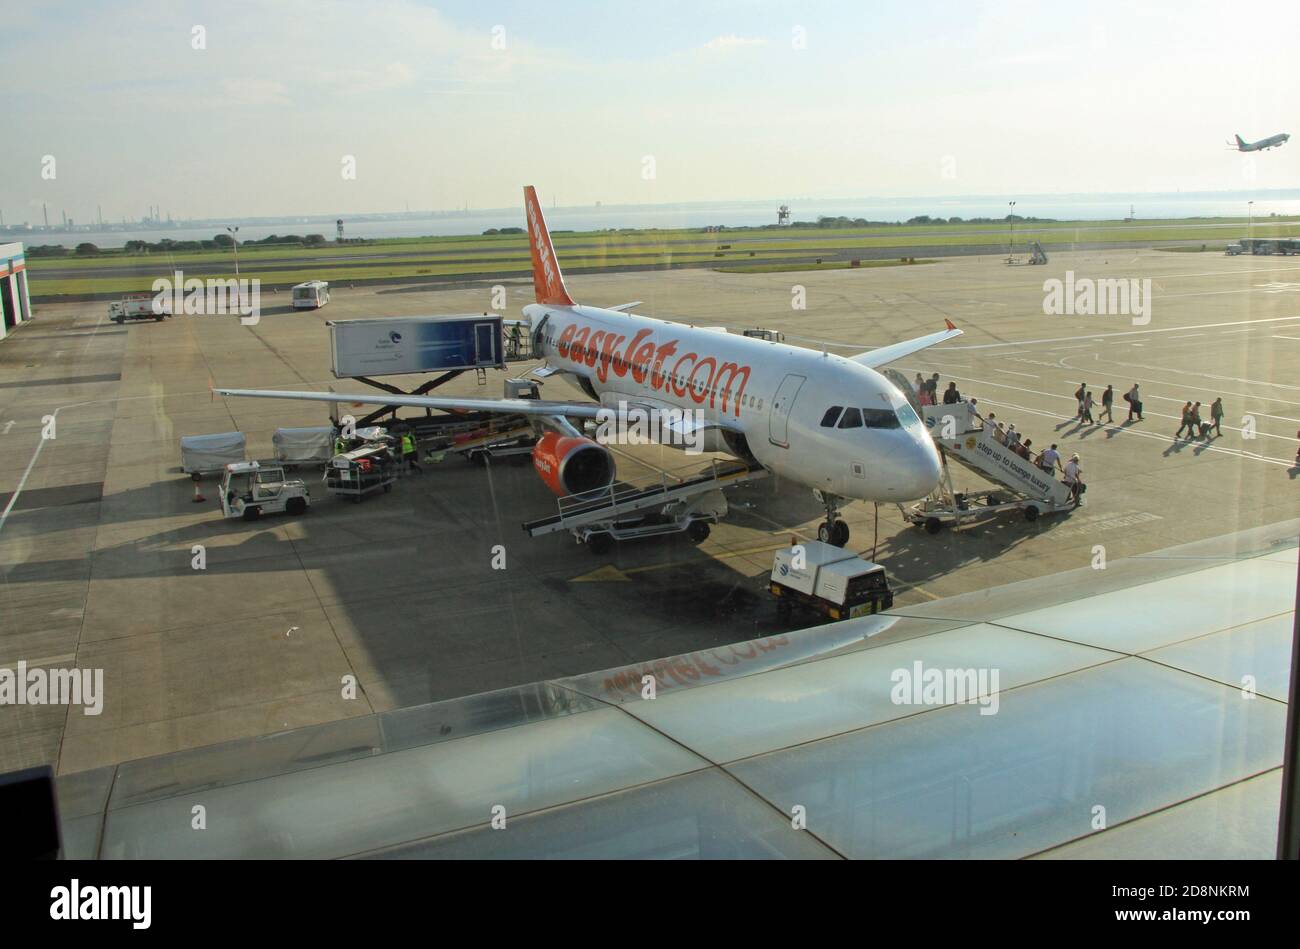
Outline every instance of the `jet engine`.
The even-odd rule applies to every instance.
[[[537,442],[532,453],[534,468],[548,488],[558,496],[575,495],[605,488],[614,481],[616,465],[610,452],[592,439],[579,436],[565,436],[550,430]]]

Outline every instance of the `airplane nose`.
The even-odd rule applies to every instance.
[[[900,452],[900,457],[905,460],[905,468],[898,480],[900,491],[899,501],[918,500],[927,496],[938,486],[941,475],[941,463],[937,449],[927,434],[919,433],[912,441],[907,452]]]

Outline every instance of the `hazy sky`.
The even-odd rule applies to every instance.
[[[101,203],[106,218],[139,217],[151,203],[179,217],[326,213],[515,206],[526,183],[563,205],[814,197],[1300,188],[1300,139],[1248,161],[1223,145],[1237,131],[1249,139],[1300,129],[1300,5],[1287,3],[927,2],[872,4],[858,2],[418,2],[414,0],[248,0],[6,4],[0,51],[7,120],[0,136],[0,206],[7,223],[40,221],[40,202],[88,223]],[[55,157],[55,179],[40,177],[46,154]],[[356,179],[343,178],[343,156],[355,157]],[[195,27],[202,27],[207,48],[195,50]]]

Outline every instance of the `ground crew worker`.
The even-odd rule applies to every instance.
[[[1106,416],[1108,422],[1113,423],[1113,385],[1108,384],[1102,395],[1102,411],[1100,414]]]
[[[518,324],[513,324],[510,329],[509,353],[512,358],[518,358],[520,354],[521,333]]]
[[[421,473],[422,471],[417,462],[417,452],[415,439],[412,433],[408,430],[401,435],[401,447],[403,459],[409,468]]]
[[[335,454],[343,454],[346,450],[346,446],[343,438],[341,432],[336,437],[334,443],[334,448]]]
[[[1216,437],[1221,436],[1221,423],[1224,413],[1222,405],[1222,398],[1218,396],[1211,406],[1211,412],[1212,426],[1216,432]]]
[[[1192,422],[1191,411],[1191,401],[1186,401],[1181,411],[1181,424],[1175,435],[1176,440],[1182,433],[1185,427],[1190,435],[1192,432],[1191,426]]]

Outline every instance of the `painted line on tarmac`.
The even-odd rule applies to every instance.
[[[1211,443],[1197,443],[1195,447],[1248,460],[1255,460],[1291,469],[1295,464],[1293,460],[1279,459],[1242,450],[1219,447]],[[1101,431],[1113,431],[1117,434],[1133,435],[1168,443],[1175,442],[1179,439],[1153,432],[1141,431],[1119,425],[1097,426]],[[1005,403],[986,398],[987,404],[1012,409],[1046,417],[1059,419],[1060,415],[1011,403]],[[1158,415],[1173,420],[1177,420],[1172,416]],[[1185,440],[1183,444],[1194,444],[1189,440]],[[1145,415],[1154,415],[1148,411]]]
[[[1235,326],[1258,325],[1294,320],[1300,317],[1291,316],[1206,324],[1193,324],[1157,329],[1136,330],[1105,333],[1094,332],[1082,335],[1021,341],[1011,341],[1000,343],[946,346],[943,351],[951,352],[997,348],[1081,341],[1094,341],[1102,339],[1159,333],[1167,333]]]
[[[1077,401],[1072,396],[1046,392],[1016,386],[959,376],[951,376],[956,380],[1003,388],[1049,398],[1067,400],[1073,404]],[[1269,461],[1291,466],[1292,462],[1281,459],[1275,459],[1253,453],[1235,450],[1211,448],[1218,451],[1237,454],[1243,457]],[[1011,403],[1000,403],[988,398],[989,404],[1000,404],[1048,417],[1059,419],[1063,418],[1060,414],[1037,410]],[[1134,431],[1116,426],[1116,431],[1164,439],[1165,437],[1152,433]],[[1292,437],[1257,431],[1256,435],[1260,437],[1270,437],[1290,441]],[[1148,411],[1143,414],[1162,417],[1173,421],[1181,420],[1178,416],[1168,415]],[[1152,398],[1178,403],[1178,399],[1144,394],[1144,400]],[[1224,426],[1230,430],[1240,432],[1240,428]],[[980,396],[978,398],[984,401],[986,397]],[[1119,411],[1128,411],[1125,407]]]
[[[1113,365],[1181,375],[1192,375],[1200,379],[1209,379],[1222,382],[1233,382],[1293,390],[1300,390],[1298,386],[1239,377],[1228,377],[1200,371],[1185,370],[1147,364],[1134,364],[1115,359],[1101,360],[1098,356],[1098,360]],[[1232,392],[1227,394],[1240,398],[1283,403],[1289,405],[1300,405],[1299,403],[1273,396],[1262,396]],[[1146,381],[1161,385],[1177,385],[1164,380],[1144,379],[1138,376],[1136,381]],[[1205,386],[1205,391],[1218,391],[1209,389]]]

